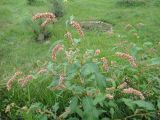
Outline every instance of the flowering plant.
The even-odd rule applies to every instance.
[[[85,39],[84,33],[77,21],[73,21],[75,22],[70,22],[72,26],[76,29],[82,39],[77,39],[73,38],[72,33],[68,31],[64,36],[66,41],[67,39],[69,43],[71,43],[69,47],[65,47],[65,45],[61,42],[56,43],[52,50],[51,56],[52,60],[43,68],[31,75],[26,76],[19,79],[18,83],[25,91],[25,87],[30,86],[34,88],[35,84],[28,84],[33,82],[37,79],[39,80],[42,74],[47,75],[47,79],[50,78],[54,78],[45,89],[45,97],[53,96],[53,101],[57,101],[45,107],[45,102],[43,101],[35,103],[33,98],[29,97],[28,98],[32,104],[27,106],[26,105],[21,108],[19,106],[17,107],[23,117],[29,119],[28,115],[34,116],[33,119],[38,119],[41,117],[53,119],[73,119],[94,120],[103,119],[101,120],[110,119],[126,119],[135,118],[139,119],[158,118],[159,111],[160,107],[160,101],[158,101],[158,105],[153,104],[152,102],[148,102],[149,96],[155,96],[145,93],[145,89],[140,89],[141,87],[139,83],[133,76],[139,76],[139,79],[141,79],[140,73],[143,68],[141,63],[136,60],[133,56],[127,53],[117,52],[115,53],[115,57],[129,61],[124,65],[115,61],[111,61],[105,56],[101,58],[101,49],[91,50],[87,50],[83,53],[79,50],[78,43]],[[18,76],[23,74],[21,72],[17,72],[7,83],[7,89],[12,92],[13,83],[17,78]],[[7,113],[9,112],[8,108],[13,107],[13,105],[9,104],[11,106],[7,106]],[[45,78],[44,83],[48,83]],[[28,91],[29,95],[31,94],[29,90]],[[132,79],[135,79],[134,83]]]

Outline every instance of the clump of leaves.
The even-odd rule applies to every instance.
[[[32,5],[37,1],[35,0],[27,0],[27,4]]]
[[[50,0],[51,4],[51,9],[56,16],[57,18],[62,17],[63,17],[64,13],[64,9],[63,2],[62,0]]]
[[[134,6],[145,5],[146,3],[146,1],[144,0],[119,0],[117,3],[121,5],[128,6]]]
[[[34,21],[28,18],[27,17],[24,21],[25,26],[28,26],[26,27],[30,32],[31,30],[31,34],[30,34],[32,38],[36,41],[42,42],[48,40],[51,36],[52,34],[51,29],[52,29],[51,25],[47,24],[49,25],[42,26],[43,22],[44,23],[42,19],[37,19],[39,20]]]
[[[34,25],[30,27],[32,27],[33,38],[37,41],[43,42],[44,41],[50,38],[51,34],[50,29],[51,28],[47,26],[45,27],[41,27],[39,26],[43,23],[41,22],[43,21],[39,20],[35,23],[31,25]]]

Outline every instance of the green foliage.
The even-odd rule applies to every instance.
[[[27,4],[32,5],[37,1],[35,0],[27,0]]]
[[[85,97],[84,99],[83,97],[82,104],[84,110],[83,114],[83,118],[81,119],[88,120],[97,120],[99,117],[100,111],[98,111],[96,107],[95,107],[93,103],[93,99],[89,97]]]
[[[146,3],[146,1],[144,0],[119,0],[118,3],[118,4],[126,6],[134,6],[145,5]]]
[[[50,33],[51,29],[50,31],[51,27],[49,26],[41,27],[42,21],[43,20],[32,21],[28,19],[27,18],[24,22],[27,27],[28,30],[31,31],[31,36],[32,36],[34,40],[41,42],[43,42],[47,40],[51,37],[51,31]]]
[[[51,4],[52,4],[52,8],[51,9],[55,15],[55,16],[59,18],[59,17],[63,17],[64,15],[64,10],[63,1],[61,0],[50,0]]]

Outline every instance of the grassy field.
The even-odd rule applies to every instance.
[[[1,43],[0,52],[1,57],[0,58],[1,64],[0,71],[1,75],[0,79],[5,79],[9,75],[17,70],[17,69],[22,70],[30,70],[35,65],[37,60],[44,61],[49,57],[48,52],[49,49],[56,40],[62,39],[62,37],[65,33],[65,22],[71,15],[75,16],[77,20],[100,20],[105,21],[112,24],[115,32],[121,36],[119,39],[118,35],[116,36],[110,36],[105,33],[93,32],[86,32],[87,37],[81,44],[82,49],[90,49],[94,48],[94,49],[98,48],[102,50],[102,55],[107,55],[107,57],[112,58],[112,53],[111,49],[116,46],[114,45],[119,42],[126,41],[135,43],[140,46],[142,46],[144,42],[148,42],[149,41],[155,44],[159,43],[160,33],[159,35],[160,30],[158,29],[160,25],[159,20],[160,17],[159,12],[159,7],[157,7],[155,1],[151,2],[144,6],[140,6],[136,7],[133,6],[129,7],[121,6],[117,4],[117,1],[113,0],[106,1],[102,0],[101,2],[97,1],[73,1],[65,3],[66,5],[65,14],[64,18],[60,19],[54,26],[53,31],[53,36],[48,42],[44,43],[38,43],[31,39],[31,31],[28,30],[24,23],[26,19],[31,19],[33,14],[37,12],[50,11],[49,5],[45,2],[40,2],[38,5],[28,6],[25,1],[16,0],[16,1],[7,0],[2,0],[0,4],[1,5],[0,10],[1,14],[0,21],[1,30],[0,28],[0,39]],[[145,27],[140,29],[140,30],[135,28],[135,32],[132,32],[125,30],[125,26],[128,24],[135,26],[139,23],[145,24]],[[137,40],[136,36],[132,33],[137,33],[139,37]]]
[[[85,31],[85,38],[81,40],[79,49],[81,49],[81,53],[83,53],[88,49],[100,49],[101,51],[99,58],[105,56],[111,61],[120,61],[120,63],[127,63],[120,60],[115,56],[115,52],[121,52],[128,53],[134,55],[135,51],[139,52],[142,48],[143,53],[142,54],[144,59],[148,61],[154,58],[157,65],[153,70],[157,77],[160,81],[158,70],[160,70],[159,66],[160,46],[160,13],[159,15],[160,8],[160,4],[159,0],[151,0],[153,1],[146,0],[145,4],[137,4],[131,5],[120,3],[121,0],[69,0],[66,2],[64,2],[64,16],[58,20],[55,24],[51,25],[51,32],[52,36],[47,41],[43,42],[36,42],[32,37],[32,32],[27,22],[32,20],[32,16],[38,12],[42,12],[51,11],[51,6],[48,1],[44,1],[40,0],[32,5],[28,5],[25,0],[1,0],[0,5],[0,89],[4,89],[4,85],[9,78],[17,71],[22,71],[27,74],[42,65],[47,61],[51,60],[51,50],[56,41],[65,39],[64,36],[67,30],[65,24],[69,17],[73,15],[77,21],[92,20],[103,21],[108,23],[112,25],[113,29],[113,34],[103,32],[93,31]],[[17,92],[7,94],[12,96],[8,98],[15,102],[23,104],[23,102],[29,105],[34,101],[40,101],[46,104],[52,105],[52,101],[55,96],[51,94],[53,93],[45,89],[41,89],[36,87],[37,91],[34,90],[34,87],[29,89],[35,91],[31,93],[31,97],[38,96],[33,100],[29,100],[32,99],[22,93]],[[74,31],[69,27],[76,39],[79,37],[76,31]],[[145,51],[145,45],[149,46],[151,48]],[[65,40],[64,42],[65,45],[70,46]],[[39,81],[40,86],[45,83]],[[48,79],[46,76],[41,78],[42,79]],[[20,99],[21,95],[26,97]],[[148,100],[153,101],[152,98],[148,98]],[[128,26],[133,26],[130,28],[125,28]],[[153,72],[148,71],[148,75]],[[160,99],[157,95],[156,99]],[[142,59],[136,58],[140,61]],[[132,44],[131,48],[128,47]],[[142,81],[137,83],[143,83]],[[4,97],[5,93],[2,93]],[[66,93],[66,99],[68,94]],[[66,101],[62,101],[62,103]],[[65,106],[65,104],[61,106]]]

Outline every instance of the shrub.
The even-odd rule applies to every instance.
[[[32,5],[37,1],[35,0],[27,0],[27,4]]]
[[[30,28],[33,34],[33,38],[38,41],[44,41],[48,39],[51,35],[50,29],[51,29],[49,26],[50,23],[54,23],[56,20],[55,15],[51,13],[47,12],[45,13],[38,13],[35,15],[33,17],[34,22],[29,20],[27,21],[26,19],[26,23]],[[44,19],[45,19],[45,21],[41,20]]]
[[[118,4],[128,6],[137,6],[146,4],[145,0],[119,0],[118,3]]]
[[[56,16],[57,17],[63,17],[64,13],[64,7],[62,1],[63,0],[50,0],[51,4],[52,9],[51,7],[51,9]]]

